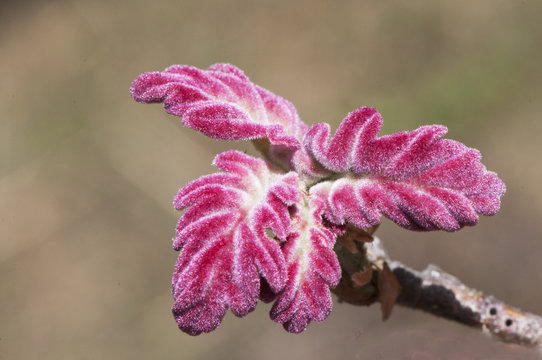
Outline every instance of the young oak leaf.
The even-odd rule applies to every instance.
[[[306,201],[299,204],[298,211],[295,215],[291,233],[282,248],[287,264],[287,284],[279,294],[271,310],[271,318],[275,321],[280,322],[287,331],[297,333],[304,331],[312,320],[321,321],[328,316],[332,308],[332,301],[329,288],[337,286],[341,276],[341,268],[337,256],[333,250],[336,237],[336,233],[323,225],[322,214],[326,206],[325,197],[315,193],[311,193]]]
[[[424,126],[410,132],[401,132],[388,136],[376,137],[382,125],[382,117],[374,108],[362,107],[349,114],[343,121],[329,142],[329,125],[321,123],[310,128],[304,139],[305,148],[323,167],[340,175],[335,176],[336,180],[322,180],[310,190],[326,193],[328,205],[325,215],[330,221],[341,224],[347,221],[361,228],[368,228],[379,223],[381,213],[401,226],[413,230],[438,230],[455,231],[465,226],[475,225],[478,221],[478,214],[494,215],[500,207],[500,197],[505,193],[505,186],[495,173],[488,171],[480,161],[481,156],[479,152],[453,140],[441,139],[448,129],[440,125]]]
[[[267,138],[271,144],[298,150],[307,127],[300,119],[293,105],[286,100],[252,83],[241,70],[231,64],[214,64],[204,71],[191,66],[174,65],[161,72],[142,73],[131,85],[131,95],[137,102],[150,103],[163,102],[166,112],[182,117],[184,125],[199,131],[212,138],[232,140]]]
[[[204,71],[188,66],[172,66],[164,71],[142,74],[132,83],[131,92],[133,99],[144,103],[163,102],[167,112],[181,117],[185,125],[217,139],[252,139],[266,159],[295,172],[283,173],[265,161],[234,151],[218,154],[214,164],[223,171],[196,179],[180,190],[174,202],[176,209],[186,209],[178,224],[174,248],[180,251],[172,282],[175,301],[172,310],[180,328],[191,335],[212,331],[219,325],[229,307],[236,316],[244,316],[255,308],[258,298],[266,302],[275,301],[270,316],[291,332],[302,332],[311,321],[324,320],[330,312],[332,305],[329,288],[337,285],[341,276],[341,268],[333,248],[336,236],[348,222],[364,230],[380,223],[381,213],[403,227],[414,230],[442,230],[453,231],[478,222],[478,214],[492,215],[498,211],[505,188],[501,180],[481,164],[479,152],[458,142],[441,138],[447,131],[442,125],[425,126],[413,131],[377,137],[383,120],[374,108],[363,107],[349,114],[329,141],[330,130],[328,124],[318,124],[308,129],[289,102],[250,82],[240,69],[228,64],[217,64]]]
[[[281,291],[287,282],[286,264],[278,242],[286,240],[291,228],[290,207],[299,202],[300,194],[297,175],[293,173],[281,174],[264,161],[236,151],[227,151],[216,156],[214,164],[224,172],[201,177],[193,181],[180,190],[174,201],[175,209],[187,209],[179,220],[174,248],[181,251],[175,269],[172,282],[174,301],[172,310],[180,328],[191,335],[212,331],[219,325],[229,307],[236,316],[244,316],[255,308],[260,290],[260,275],[275,293]],[[276,238],[266,236],[266,229],[271,229]]]

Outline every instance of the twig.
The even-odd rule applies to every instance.
[[[381,240],[367,233],[361,236],[347,232],[339,240],[335,249],[339,256],[343,270],[343,279],[334,291],[341,300],[358,305],[368,305],[376,301],[381,301],[384,319],[390,314],[393,303],[424,311],[474,327],[479,327],[499,340],[530,347],[539,347],[542,351],[542,317],[509,306],[491,296],[487,296],[465,285],[458,279],[434,265],[430,265],[422,272],[411,269],[399,262],[390,259],[385,250]],[[395,279],[383,275],[388,269],[392,271]]]

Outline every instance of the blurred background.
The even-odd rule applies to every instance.
[[[334,310],[325,322],[312,324],[300,335],[288,334],[268,317],[269,305],[262,304],[250,315],[240,320],[229,314],[216,332],[193,338],[179,331],[171,315],[170,278],[176,258],[170,242],[178,216],[171,204],[175,191],[193,178],[214,171],[210,163],[216,153],[231,148],[250,150],[251,144],[218,142],[181,126],[180,119],[165,114],[161,106],[136,104],[129,96],[129,86],[139,73],[163,69],[172,64],[188,64],[203,68],[217,62],[230,62],[244,70],[251,80],[292,101],[307,124],[326,121],[335,129],[346,113],[366,104],[378,108],[385,120],[384,134],[437,122],[450,128],[448,136],[481,150],[486,167],[497,172],[508,185],[500,213],[458,233],[413,233],[385,221],[378,232],[393,257],[419,270],[433,262],[472,286],[525,310],[542,314],[542,241],[541,237],[542,121],[542,2],[537,0],[423,1],[254,1],[242,0],[220,1],[65,1],[2,1],[0,13],[0,359],[366,359],[536,359],[538,354],[518,347],[495,342],[476,330],[412,310],[396,308],[388,322],[381,323],[379,305],[361,308],[335,302]]]

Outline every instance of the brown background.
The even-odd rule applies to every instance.
[[[417,312],[397,307],[388,322],[382,324],[378,307],[360,308],[336,303],[330,317],[324,323],[314,323],[301,335],[288,334],[268,318],[269,305],[264,305],[242,320],[228,314],[222,326],[214,333],[193,338],[179,331],[171,315],[170,277],[177,254],[170,247],[177,216],[170,203],[178,188],[199,175],[213,171],[210,164],[215,154],[231,147],[229,143],[211,140],[180,125],[180,120],[164,113],[160,106],[146,106],[132,102],[127,88],[140,72],[159,70],[176,63],[206,67],[215,62],[231,62],[244,70],[257,83],[292,101],[307,124],[326,121],[335,126],[349,111],[366,104],[379,108],[385,119],[384,133],[415,129],[418,125],[440,123],[450,127],[449,136],[483,151],[485,164],[502,177],[509,187],[500,213],[458,233],[408,233],[385,220],[379,232],[392,256],[420,269],[432,261],[475,287],[531,312],[542,313],[542,240],[540,234],[542,211],[541,115],[542,111],[542,2],[536,0],[426,1],[113,1],[1,2],[0,13],[0,359],[389,359],[536,359],[538,354],[492,341],[480,332]],[[236,149],[250,149],[250,144],[236,143]]]

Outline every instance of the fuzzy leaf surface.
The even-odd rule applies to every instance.
[[[301,140],[308,127],[300,119],[295,109],[291,103],[265,89],[253,84],[241,70],[231,64],[216,64],[203,71],[192,66],[174,65],[161,72],[151,72],[142,74],[132,83],[131,90],[132,97],[138,102],[149,103],[163,102],[165,109],[168,113],[182,117],[182,121],[186,126],[199,131],[212,138],[232,140],[267,138],[271,144],[293,149],[301,149]]]
[[[447,131],[446,127],[438,125],[424,126],[409,132],[401,132],[387,136],[377,137],[382,125],[382,117],[374,108],[363,107],[349,114],[343,121],[332,138],[328,141],[330,130],[328,124],[317,124],[310,128],[304,139],[305,148],[323,167],[336,174],[335,178],[323,179],[310,190],[325,194],[328,204],[326,215],[329,220],[338,224],[349,222],[361,228],[368,228],[379,223],[381,213],[401,226],[413,230],[438,230],[455,231],[465,226],[475,225],[478,221],[478,214],[494,215],[500,207],[500,198],[505,192],[505,185],[494,172],[489,172],[480,161],[481,157],[479,151],[468,147],[459,142],[441,138]]]
[[[173,295],[175,300],[172,310],[180,328],[191,335],[213,331],[220,323],[229,307],[236,316],[244,316],[255,308],[260,291],[260,276],[266,280],[266,284],[275,293],[283,289],[287,281],[286,264],[278,242],[287,240],[291,225],[289,207],[297,203],[300,196],[297,174],[293,173],[279,173],[266,162],[236,151],[229,151],[216,156],[214,164],[224,172],[203,176],[193,181],[180,190],[174,201],[175,209],[186,209],[179,221],[174,246],[180,252],[172,280]],[[271,229],[275,236],[271,238],[266,233],[266,229]]]
[[[275,321],[280,322],[287,331],[297,333],[304,331],[311,321],[322,321],[330,314],[332,307],[332,301],[329,287],[336,287],[341,277],[341,268],[337,256],[333,250],[336,234],[330,229],[325,227],[322,222],[322,215],[325,205],[321,197],[311,194],[310,198],[298,205],[290,235],[282,248],[287,264],[287,282],[285,288],[279,293],[271,311],[271,318]]]

